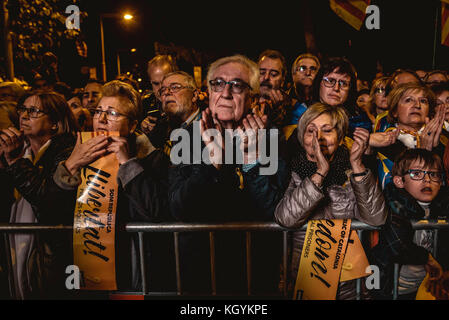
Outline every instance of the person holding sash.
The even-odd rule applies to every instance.
[[[282,199],[276,207],[275,216],[277,223],[288,228],[299,228],[310,220],[325,219],[356,219],[368,224],[377,226],[382,225],[385,221],[387,213],[382,193],[372,173],[363,164],[362,157],[368,146],[369,133],[366,129],[358,128],[354,131],[354,142],[350,150],[342,143],[348,127],[348,118],[344,109],[338,106],[331,106],[320,103],[316,103],[308,108],[298,123],[298,133],[299,147],[290,164],[292,170],[290,184]],[[306,231],[295,231],[293,235],[293,243],[291,273],[292,280],[296,279]],[[355,299],[355,281],[341,282],[337,295],[337,299]]]
[[[74,146],[77,127],[76,121],[64,98],[55,92],[43,91],[32,91],[25,94],[19,101],[17,109],[20,125],[19,129],[12,127],[0,131],[0,174],[1,186],[2,222],[19,223],[66,224],[72,220],[67,202],[71,195],[64,192],[55,197],[56,187],[52,178],[59,162],[67,159]],[[68,238],[63,234],[45,233],[27,234],[15,233],[9,235],[12,269],[10,273],[13,281],[11,291],[16,299],[24,299],[63,298],[65,275],[65,267],[70,264],[67,249]]]
[[[101,157],[110,153],[115,154],[119,164],[117,176],[118,190],[116,217],[117,229],[115,247],[117,288],[121,291],[125,290],[142,291],[139,264],[139,254],[137,248],[137,234],[133,233],[120,232],[122,227],[129,222],[156,222],[165,221],[169,218],[167,198],[167,182],[169,159],[161,150],[155,150],[146,136],[136,131],[141,110],[141,101],[140,96],[129,84],[115,80],[104,85],[102,89],[102,96],[93,114],[93,128],[95,132],[104,132],[104,135],[98,135],[82,143],[79,134],[74,150],[66,161],[60,162],[53,179],[61,189],[76,191],[81,182],[81,170]],[[170,263],[173,259],[171,239],[168,234],[154,234],[145,236],[146,244],[146,255],[150,256],[153,263],[147,265],[147,277],[151,286],[150,291],[164,291],[174,284],[175,271]],[[107,132],[118,132],[120,136],[109,136]],[[72,203],[75,205],[75,195]]]

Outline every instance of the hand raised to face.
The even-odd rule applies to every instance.
[[[0,154],[4,154],[6,162],[10,165],[23,156],[24,152],[24,137],[23,133],[14,127],[10,127],[10,128],[2,130],[0,134]]]
[[[81,133],[77,132],[77,141],[75,146],[71,154],[65,163],[66,167],[73,176],[80,168],[85,166],[95,161],[107,153],[106,145],[108,145],[109,141],[107,136],[97,136],[83,143],[81,141]]]

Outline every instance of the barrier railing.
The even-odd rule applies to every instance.
[[[163,232],[169,232],[174,234],[174,248],[176,272],[176,283],[177,291],[173,293],[169,292],[160,294],[167,296],[178,296],[183,295],[181,284],[181,272],[179,256],[179,232],[209,232],[210,254],[211,259],[210,263],[212,296],[217,296],[215,277],[215,255],[214,253],[215,241],[214,233],[218,231],[241,231],[246,233],[246,251],[247,295],[252,296],[251,283],[251,233],[259,231],[282,232],[283,236],[282,260],[283,268],[282,278],[283,284],[283,296],[287,299],[288,241],[288,233],[301,230],[305,231],[307,228],[307,224],[298,229],[290,229],[282,227],[273,222],[248,222],[207,224],[201,223],[127,223],[125,230],[128,232],[138,233],[140,258],[140,267],[142,283],[142,295],[151,295],[152,293],[148,292],[147,279],[145,271],[146,269],[144,238],[144,233]],[[0,233],[4,234],[6,249],[9,250],[9,233],[28,233],[41,232],[72,231],[74,226],[29,224],[10,224],[0,223]],[[438,260],[438,233],[440,229],[445,229],[449,228],[449,222],[440,220],[436,221],[430,220],[424,221],[413,221],[412,225],[415,230],[424,229],[430,229],[435,230],[434,244],[432,253]],[[372,226],[353,220],[350,228],[357,231],[360,239],[362,240],[364,235],[363,232],[377,230],[381,228]],[[396,264],[394,270],[394,278],[393,301],[398,298],[399,265]],[[356,288],[357,299],[361,300],[361,279],[358,278]],[[11,272],[11,254],[7,251],[9,272]]]

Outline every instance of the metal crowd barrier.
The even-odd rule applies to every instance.
[[[142,284],[142,295],[153,295],[148,290],[145,271],[146,262],[144,252],[144,234],[148,232],[170,232],[174,234],[174,243],[176,271],[176,281],[177,291],[174,293],[165,293],[166,295],[179,296],[183,295],[181,284],[181,278],[179,254],[179,243],[178,238],[180,232],[209,232],[210,251],[211,287],[212,289],[211,296],[217,296],[215,272],[215,240],[214,233],[218,231],[246,231],[246,237],[247,295],[252,297],[251,284],[251,232],[264,231],[279,232],[283,232],[283,252],[282,256],[283,272],[282,276],[283,286],[283,296],[287,299],[288,241],[288,233],[294,231],[303,230],[307,230],[307,224],[298,229],[288,229],[280,226],[273,222],[240,222],[236,223],[222,223],[218,224],[190,223],[127,223],[125,230],[128,232],[138,233],[140,258],[140,265]],[[56,226],[35,224],[12,224],[0,223],[0,233],[3,233],[7,250],[9,249],[9,233],[26,233],[41,232],[72,231],[74,226],[66,226],[60,225]],[[424,229],[431,229],[435,230],[433,255],[438,261],[438,233],[440,229],[449,229],[449,222],[445,220],[433,221],[413,221],[412,225],[415,230]],[[353,220],[351,223],[351,229],[357,231],[361,241],[365,231],[379,230],[381,228],[372,226]],[[394,277],[393,300],[398,299],[398,283],[400,266],[395,263],[394,270]],[[357,300],[361,300],[361,279],[357,279],[356,290]],[[8,258],[8,267],[11,272],[11,253],[7,252]]]

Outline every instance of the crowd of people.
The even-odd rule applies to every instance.
[[[400,299],[413,299],[426,274],[430,275],[428,290],[439,299],[449,299],[449,239],[443,229],[436,238],[434,230],[412,230],[413,220],[446,219],[449,214],[449,146],[449,78],[445,70],[397,70],[390,75],[377,74],[370,84],[358,78],[356,69],[347,58],[337,57],[322,61],[311,53],[300,54],[290,68],[282,54],[275,50],[265,50],[255,62],[242,55],[221,58],[209,65],[205,87],[201,87],[188,72],[180,71],[171,55],[158,55],[149,61],[147,71],[152,91],[141,95],[135,81],[124,76],[106,83],[93,79],[88,80],[84,88],[73,90],[53,77],[46,79],[46,83],[27,90],[15,82],[0,82],[0,160],[2,223],[73,224],[77,190],[81,182],[81,170],[102,157],[114,153],[119,164],[118,178],[117,226],[123,226],[130,222],[183,222],[208,223],[273,221],[286,228],[297,229],[315,219],[354,219],[379,228],[378,241],[363,242],[370,263],[381,269],[381,287],[376,290],[363,290],[365,298],[389,299],[392,295],[394,263],[401,264],[398,285]],[[244,231],[217,231],[214,241],[216,293],[245,295],[249,281],[254,295],[280,296],[285,287],[292,296],[306,233],[297,230],[289,233],[289,262],[287,283],[282,283],[282,237],[280,233],[254,232],[251,241],[252,275],[250,280],[245,272],[248,249]],[[11,233],[8,247],[0,247],[12,260],[12,271],[6,274],[6,259],[2,259],[1,290],[19,299],[80,297],[65,288],[65,266],[73,264],[72,238],[64,234],[29,234]],[[184,293],[202,295],[211,293],[209,233],[183,231],[179,236],[181,286]],[[144,254],[149,262],[145,271],[151,292],[174,291],[176,286],[173,237],[168,233],[146,234]],[[131,233],[118,232],[116,238],[118,291],[142,291],[137,236]],[[278,151],[275,174],[262,174],[267,164],[261,160],[261,147],[274,143],[272,136],[259,134],[264,129],[275,129]],[[355,280],[340,283],[336,299],[356,299]],[[83,143],[80,132],[119,132],[118,136],[101,134]],[[180,148],[179,129],[187,133],[190,148]],[[226,138],[230,131],[241,133],[228,145]],[[184,161],[173,163],[173,153]],[[212,140],[208,134],[211,130],[218,133]],[[434,254],[438,244],[438,259]],[[292,82],[287,81],[290,71]]]

